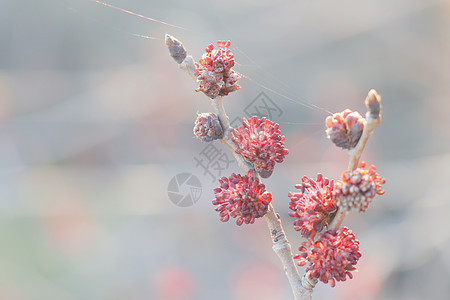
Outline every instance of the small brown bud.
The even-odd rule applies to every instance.
[[[172,36],[166,33],[165,38],[165,42],[170,54],[173,58],[178,64],[181,64],[186,57],[187,56],[187,52],[182,43],[178,40]]]
[[[368,94],[368,95],[365,100],[365,103],[368,110],[368,114],[374,119],[380,119],[381,117],[381,96],[373,89],[371,89]]]

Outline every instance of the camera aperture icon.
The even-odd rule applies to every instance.
[[[200,198],[202,191],[200,180],[194,175],[190,173],[180,173],[173,177],[170,181],[168,185],[168,195],[171,202],[180,207],[188,207],[194,205]]]

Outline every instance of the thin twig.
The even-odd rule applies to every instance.
[[[236,145],[232,141],[232,137],[231,139],[232,134],[231,132],[233,128],[230,126],[229,119],[225,111],[223,104],[223,95],[213,99],[208,98],[213,106],[215,112],[218,117],[221,124],[224,132],[224,136],[221,140],[222,143],[227,146],[232,153],[239,165],[246,173],[253,168],[252,164],[246,161],[242,156],[238,155],[235,151],[237,149]]]
[[[364,149],[367,143],[369,138],[374,130],[381,122],[381,98],[376,91],[372,89],[369,92],[366,98],[365,103],[368,110],[366,114],[366,121],[363,132],[359,141],[355,148],[351,149],[349,152],[350,158],[349,160],[348,171],[353,171],[358,167],[361,156]]]
[[[282,262],[283,267],[292,289],[295,300],[304,300],[311,299],[313,285],[307,280],[303,283],[298,272],[298,269],[294,261],[291,245],[288,241],[282,226],[281,220],[275,211],[272,204],[270,203],[265,217],[271,236],[273,244],[272,248]],[[219,97],[210,100],[215,112],[218,116],[224,131],[224,136],[221,140],[230,150],[233,154],[243,170],[246,172],[250,169],[254,169],[252,165],[246,161],[239,155],[235,153],[236,147],[231,138],[231,132],[232,128],[229,123],[229,119],[223,105],[223,97]],[[260,176],[258,175],[260,181],[262,181]]]
[[[362,153],[367,143],[369,138],[374,130],[381,122],[382,117],[381,108],[381,96],[373,89],[369,91],[369,92],[366,98],[365,103],[368,110],[366,114],[366,121],[363,132],[358,143],[355,148],[351,149],[349,152],[349,161],[348,170],[349,172],[353,171],[358,167]],[[328,229],[335,230],[339,229],[345,217],[347,212],[346,210],[338,209],[336,215],[330,225]]]
[[[300,278],[298,270],[293,258],[292,248],[287,238],[282,226],[281,220],[271,204],[270,204],[265,217],[271,236],[273,244],[272,248],[282,262],[286,276],[287,276],[296,300],[307,300],[311,299],[314,285],[307,277]]]

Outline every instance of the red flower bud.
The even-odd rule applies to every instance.
[[[302,254],[294,256],[294,259],[298,259],[298,265],[303,266],[309,264],[306,269],[310,278],[314,280],[318,279],[324,283],[329,283],[333,288],[336,281],[344,281],[348,278],[353,278],[351,271],[356,270],[355,266],[361,256],[359,249],[359,242],[355,237],[351,230],[345,226],[337,231],[330,230],[319,236],[318,241],[309,240],[304,242],[299,249]]]
[[[334,195],[338,204],[338,206],[344,209],[349,210],[355,209],[364,212],[368,207],[370,203],[377,194],[381,196],[384,192],[381,185],[385,183],[385,179],[376,172],[376,167],[372,165],[366,170],[364,169],[366,165],[365,162],[361,162],[358,168],[351,172],[345,171],[342,176],[343,180],[336,182],[335,186]]]
[[[291,200],[289,208],[294,212],[289,213],[290,216],[296,218],[294,224],[295,230],[299,231],[306,238],[312,238],[328,224],[334,216],[337,210],[337,205],[332,195],[334,183],[326,178],[319,174],[316,181],[305,176],[302,179],[302,183],[295,186],[301,192],[289,192],[289,196]]]
[[[335,145],[344,149],[350,149],[354,148],[357,144],[362,134],[364,127],[365,123],[365,119],[357,112],[353,112],[347,109],[342,112],[333,114],[333,116],[328,116],[326,119],[326,124],[327,128],[326,132],[328,137]]]
[[[213,204],[218,206],[215,210],[220,213],[221,221],[226,222],[229,220],[230,216],[237,219],[236,224],[240,226],[244,223],[249,224],[253,224],[256,218],[259,218],[265,215],[272,198],[272,194],[265,190],[265,185],[259,182],[258,178],[253,176],[253,170],[250,170],[247,175],[233,174],[229,177],[223,177],[219,179],[220,187],[214,189],[215,194],[215,198],[212,202]]]
[[[253,164],[257,172],[264,178],[270,177],[274,169],[275,163],[281,163],[289,152],[284,146],[285,137],[281,135],[279,124],[276,124],[265,118],[259,119],[255,116],[249,119],[243,118],[242,121],[243,125],[232,131],[232,137],[233,141],[237,147],[236,152]]]
[[[199,114],[195,122],[195,125],[193,130],[196,137],[205,142],[209,142],[215,140],[223,138],[223,129],[219,120],[216,114],[212,113],[203,113]]]
[[[211,43],[205,50],[205,52],[202,57],[196,65],[198,73],[197,81],[199,86],[195,91],[201,91],[206,94],[209,98],[213,99],[219,96],[223,96],[227,95],[231,92],[238,90],[241,87],[236,83],[241,77],[232,69],[235,65],[234,56],[229,49],[230,41],[227,42],[223,41],[217,41],[217,50]]]

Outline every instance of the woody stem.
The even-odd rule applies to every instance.
[[[366,122],[361,136],[356,147],[349,151],[349,159],[348,170],[349,172],[353,171],[358,167],[362,153],[371,135],[374,130],[381,122],[382,117],[381,108],[381,98],[376,91],[373,89],[369,91],[368,95],[365,100],[365,102],[367,109],[366,118]],[[329,229],[334,230],[339,229],[346,215],[347,211],[339,208],[333,220],[329,226]]]
[[[273,244],[272,248],[280,259],[292,289],[295,300],[306,300],[311,299],[312,291],[314,286],[305,276],[301,279],[294,261],[291,246],[287,239],[279,216],[275,211],[271,203],[265,216],[271,236]],[[218,117],[224,132],[224,136],[220,141],[227,146],[234,156],[241,168],[246,172],[251,169],[254,169],[253,165],[235,152],[237,148],[232,139],[232,131],[227,114],[223,105],[223,96],[212,99],[208,98],[214,110]],[[171,36],[166,34],[166,44],[172,56],[183,70],[187,72],[195,81],[197,77],[197,71],[195,67],[195,62],[192,56],[188,55],[181,42]]]
[[[281,220],[275,211],[272,204],[270,203],[265,217],[271,236],[273,245],[272,248],[282,262],[283,267],[292,289],[295,300],[304,300],[311,299],[313,285],[306,279],[302,281],[299,274],[295,263],[293,257],[292,249],[290,244],[283,229]],[[217,115],[223,127],[224,135],[221,142],[228,146],[243,170],[247,173],[249,169],[253,169],[252,165],[246,161],[239,155],[235,153],[236,147],[231,138],[231,128],[228,117],[223,106],[223,96],[210,100]],[[258,176],[260,181],[262,181],[259,175]]]

